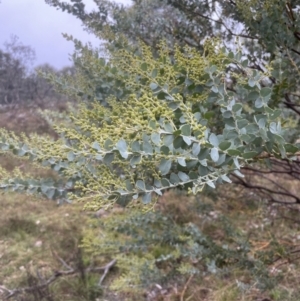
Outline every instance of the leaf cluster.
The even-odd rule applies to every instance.
[[[97,102],[82,104],[78,112],[71,115],[71,126],[58,125],[55,130],[61,135],[61,140],[53,141],[43,137],[34,136],[30,139],[20,139],[2,131],[1,150],[11,152],[18,156],[27,156],[32,160],[51,168],[60,174],[63,185],[51,190],[42,183],[39,191],[47,191],[46,195],[51,198],[66,198],[67,193],[73,191],[73,196],[88,201],[91,207],[110,206],[116,201],[124,205],[141,196],[144,204],[149,204],[155,195],[161,196],[165,190],[176,187],[180,187],[195,194],[203,189],[204,185],[215,187],[216,183],[231,182],[227,175],[234,171],[241,177],[240,169],[243,165],[255,162],[264,154],[283,158],[296,152],[298,148],[285,142],[284,133],[280,120],[280,110],[269,106],[272,93],[272,86],[263,86],[263,80],[267,74],[249,69],[247,61],[243,60],[241,53],[227,52],[217,40],[206,41],[202,54],[188,47],[182,50],[177,48],[173,56],[168,55],[170,48],[163,42],[160,46],[159,57],[152,53],[149,47],[141,43],[138,51],[123,50],[112,53],[111,63],[115,69],[115,79],[121,82],[130,93],[125,94],[121,102],[113,96],[106,98],[107,107]],[[245,72],[243,77],[238,76],[234,86],[227,85],[227,66],[234,65]],[[90,84],[89,78],[79,76],[77,84],[78,89]],[[91,65],[96,59],[87,49],[82,48],[84,54],[87,50],[89,55],[82,57]],[[100,60],[98,67],[107,70],[107,65]],[[12,186],[5,180],[1,187],[7,189]],[[31,184],[23,185],[25,191],[30,189]],[[232,76],[236,76],[233,69]]]
[[[226,237],[221,244],[208,235],[202,232],[198,226],[192,223],[181,224],[175,223],[171,216],[158,211],[142,214],[134,209],[124,214],[106,217],[103,221],[95,222],[93,226],[100,230],[100,238],[86,232],[82,245],[90,256],[110,256],[117,259],[119,272],[111,285],[111,289],[133,292],[139,291],[150,286],[154,283],[164,284],[176,279],[180,276],[184,278],[191,275],[196,275],[204,277],[209,274],[229,275],[234,270],[247,270],[253,283],[258,282],[261,289],[270,288],[275,284],[275,278],[271,278],[267,270],[267,266],[274,253],[261,252],[260,257],[255,259],[249,255],[251,251],[251,244],[240,234],[235,230],[225,218],[221,217],[213,222],[226,231]],[[206,213],[202,212],[200,216],[204,217]]]

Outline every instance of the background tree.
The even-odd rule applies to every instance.
[[[60,101],[65,103],[67,99],[63,95],[56,92],[53,85],[39,74],[43,73],[55,74],[59,78],[65,76],[72,77],[75,73],[74,67],[67,67],[57,70],[48,64],[39,66],[34,69],[32,67],[35,57],[34,50],[29,46],[25,46],[19,41],[17,37],[13,36],[10,41],[5,43],[3,50],[0,50],[0,103],[4,105],[29,105],[44,106],[45,103],[56,105]],[[62,107],[66,105],[63,103]]]
[[[6,50],[0,52],[0,64],[1,72],[0,76],[1,80],[1,102],[5,104],[12,104],[19,103],[22,96],[23,85],[23,81],[28,74],[29,70],[28,69],[34,58],[34,51],[29,47],[19,43],[17,37],[12,37],[10,42],[8,42],[4,45]]]

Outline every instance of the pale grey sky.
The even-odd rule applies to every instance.
[[[83,30],[81,26],[81,22],[73,16],[65,12],[64,13],[46,4],[44,0],[0,0],[0,48],[3,48],[3,43],[9,40],[11,35],[16,35],[24,45],[29,45],[36,51],[36,58],[35,65],[49,63],[55,67],[58,68],[71,64],[69,60],[69,56],[73,51],[73,44],[67,41],[63,38],[61,33],[66,33],[70,34],[84,42],[90,41],[97,47],[98,41],[94,37]],[[93,0],[85,0],[86,8],[91,10],[94,6]],[[130,4],[132,0],[118,0],[119,3]]]

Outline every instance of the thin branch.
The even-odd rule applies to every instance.
[[[300,55],[300,52],[292,48],[291,47],[291,51],[292,51],[297,54]],[[298,37],[298,40],[300,40],[300,36],[296,36]]]
[[[299,110],[294,107],[292,102],[288,94],[287,93],[284,95],[286,100],[284,103],[284,104],[299,115],[300,115],[300,110]]]
[[[64,266],[68,266],[69,268],[70,269],[66,270],[55,271],[51,277],[39,284],[32,286],[24,287],[11,290],[2,285],[0,286],[0,290],[1,290],[7,294],[4,298],[4,300],[7,300],[19,294],[24,293],[30,293],[35,291],[39,289],[43,289],[47,287],[56,280],[60,277],[65,276],[76,274],[80,272],[79,269],[74,269],[70,267],[65,263],[63,263]],[[117,263],[116,259],[114,259],[102,267],[96,267],[94,268],[90,267],[85,269],[84,271],[85,273],[94,272],[98,272],[103,271],[103,274],[98,284],[100,287],[109,270]]]
[[[40,281],[44,281],[45,280],[41,275],[38,268],[37,268],[36,272],[37,276]]]
[[[258,185],[253,185],[245,181],[239,177],[234,174],[231,175],[239,180],[239,183],[236,184],[240,184],[247,188],[255,189],[260,191],[262,192],[269,193],[269,196],[273,202],[280,203],[288,205],[289,204],[300,204],[300,198],[290,193],[288,193],[280,191],[275,191],[266,187]],[[295,201],[294,203],[288,202],[283,202],[276,200],[272,197],[272,194],[276,194],[278,195],[290,197],[294,199],[295,199]]]
[[[58,256],[56,252],[53,250],[51,250],[52,253],[54,257],[56,257],[57,260],[61,262],[63,266],[69,270],[73,269],[62,259],[62,258]]]
[[[260,159],[276,158],[275,155],[265,152],[262,152],[262,153],[255,157],[255,158]],[[290,155],[293,157],[296,156],[300,156],[300,151],[297,152],[293,154],[287,154]],[[285,158],[281,158],[281,160],[289,160]]]
[[[223,21],[222,24],[229,33],[234,36],[246,38],[254,40],[258,40],[258,37],[252,36],[247,35],[239,33],[240,34],[235,33],[229,28],[228,27]]]
[[[190,16],[194,15],[195,17],[195,15],[208,20],[221,24],[223,24],[222,21],[216,20],[212,18],[202,14],[197,11],[195,11],[195,10],[191,12],[191,11],[186,8],[185,6],[181,5],[178,3],[177,4],[180,8],[183,11],[187,14],[191,15]]]
[[[110,269],[115,265],[116,261],[116,259],[113,260],[103,267],[101,268],[104,269],[104,272],[100,279],[98,283],[98,286],[101,286],[103,281],[105,278]]]
[[[287,14],[289,18],[292,22],[295,22],[295,19],[294,15],[293,10],[290,3],[287,2],[285,6]]]
[[[264,175],[261,175],[261,177],[267,180],[272,183],[278,188],[284,191],[289,195],[294,198],[298,198],[296,196],[289,192],[289,190],[285,188],[277,182],[269,178]],[[277,193],[277,191],[274,191],[274,193]]]
[[[229,33],[234,36],[247,38],[250,39],[254,40],[258,40],[258,37],[246,35],[241,33],[237,34],[232,31],[225,23],[226,22],[221,21],[219,21],[220,25],[221,23]],[[218,15],[219,19],[220,20],[222,20],[222,18],[216,11],[214,12]]]
[[[177,3],[177,6],[182,10],[188,15],[193,16],[197,16],[201,18],[203,18],[210,21],[215,22],[224,26],[225,28],[231,35],[236,36],[257,40],[258,38],[258,37],[241,34],[237,34],[235,33],[225,25],[223,21],[214,19],[208,16],[204,15],[198,11],[193,10],[193,11],[187,9],[184,6]]]
[[[184,287],[180,297],[180,301],[184,301],[184,296],[190,282],[194,276],[194,274],[192,274],[189,278]]]
[[[287,174],[287,175],[295,177],[293,174],[300,175],[300,172],[294,171],[293,169],[287,170],[283,170],[281,171],[272,169],[270,170],[262,170],[254,168],[247,166],[242,168],[244,169],[242,170],[248,170],[256,173],[265,174]]]

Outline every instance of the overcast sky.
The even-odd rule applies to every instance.
[[[36,58],[35,65],[46,63],[50,63],[53,67],[60,68],[70,64],[69,56],[73,51],[73,43],[67,41],[62,37],[62,33],[66,33],[70,34],[84,42],[90,41],[97,46],[97,40],[82,29],[80,21],[73,16],[65,12],[64,13],[46,4],[44,0],[0,0],[0,48],[3,48],[4,42],[9,40],[11,35],[16,35],[24,45],[29,45],[36,51]],[[91,10],[94,6],[93,0],[85,0],[86,8]],[[119,3],[130,4],[132,0],[118,0]]]

